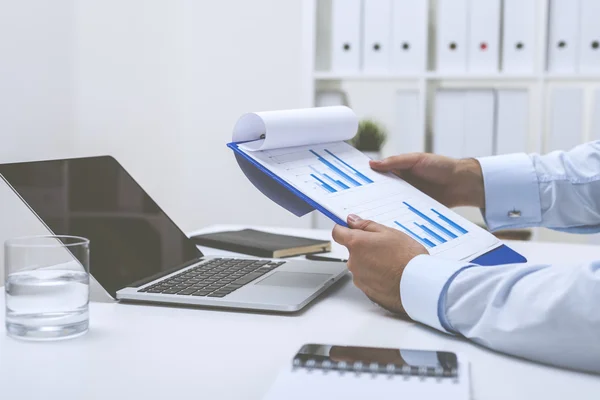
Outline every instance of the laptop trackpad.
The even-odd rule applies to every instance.
[[[257,283],[257,285],[262,285],[286,287],[305,288],[312,289],[320,286],[333,276],[329,274],[293,272],[281,271],[280,272],[276,272],[263,280]]]

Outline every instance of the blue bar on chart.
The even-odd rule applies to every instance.
[[[409,204],[405,202],[403,202],[409,209],[411,211],[429,223],[435,228],[439,231],[453,239],[457,238],[458,236],[454,233],[429,217],[413,207]]]
[[[435,244],[428,239],[422,237],[418,235],[414,232],[400,223],[394,220],[395,224],[396,224],[404,230],[415,239],[426,245],[428,247],[432,248],[436,246]]]
[[[439,216],[438,217],[456,229],[463,234],[469,233],[468,232],[468,231],[448,218],[432,208],[431,211],[432,211]]]
[[[308,167],[313,170],[318,176],[321,176],[333,184],[333,185],[338,187],[344,190],[350,189],[350,187],[343,182],[339,180],[337,180],[325,173],[322,173],[312,166]]]
[[[336,180],[331,177],[325,173],[323,173],[323,176],[332,182],[336,184],[345,190],[351,188],[345,184],[341,181],[340,180]]]
[[[415,222],[414,224],[430,235],[435,239],[441,243],[445,243],[448,241],[442,237],[427,227],[427,226],[419,224]]]
[[[311,153],[317,157],[318,161],[319,161],[325,165],[335,173],[355,186],[362,186],[362,184],[351,177],[337,167],[314,151],[315,150],[310,150]]]
[[[334,193],[338,191],[332,187],[318,177],[314,174],[311,174],[311,178],[312,177],[319,182],[321,187],[322,187],[326,190],[331,193]]]
[[[373,183],[373,180],[372,180],[363,174],[347,163],[342,159],[330,151],[326,149],[324,151],[333,157],[342,164],[352,171],[352,172],[366,183],[368,184]]]

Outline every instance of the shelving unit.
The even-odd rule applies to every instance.
[[[402,149],[394,146],[394,137],[402,134],[394,126],[393,100],[395,93],[401,90],[417,91],[419,98],[419,108],[422,134],[424,138],[422,151],[431,151],[432,121],[434,92],[441,88],[470,89],[482,88],[491,89],[525,89],[529,95],[529,123],[528,152],[545,153],[547,146],[546,141],[549,116],[549,98],[554,86],[572,86],[584,88],[584,141],[590,138],[591,103],[594,99],[593,93],[600,87],[600,74],[559,74],[546,71],[548,32],[549,0],[536,0],[536,43],[534,72],[525,74],[506,74],[501,72],[485,74],[437,72],[432,62],[428,61],[429,70],[415,74],[388,74],[338,73],[329,69],[329,37],[327,12],[332,0],[304,0],[304,42],[306,65],[309,69],[305,71],[307,103],[316,106],[315,98],[317,91],[331,89],[343,90],[348,96],[350,105],[360,117],[374,117],[384,124],[390,133],[390,142],[383,150],[383,156],[401,153]],[[561,240],[587,242],[589,237],[584,238],[535,229],[534,240]],[[429,0],[429,44],[428,57],[432,61],[434,52],[436,0]],[[474,222],[483,222],[478,211],[459,211]],[[327,226],[319,223],[319,218],[315,218],[315,226]],[[590,241],[600,243],[600,239],[595,238]]]
[[[506,82],[515,81],[534,81],[540,79],[544,81],[572,81],[576,82],[593,81],[600,81],[600,75],[576,75],[549,73],[542,74],[541,76],[533,74],[518,75],[516,74],[456,74],[429,72],[419,75],[385,74],[343,74],[321,71],[313,71],[313,79],[316,81],[340,81],[344,80],[373,81],[389,80],[396,81],[414,81],[423,79],[435,81],[444,80],[477,81],[502,81]]]
[[[317,81],[355,80],[371,81],[384,80],[430,80],[434,81],[439,80],[469,80],[478,81],[482,80],[503,81],[516,81],[537,79],[536,75],[521,75],[499,74],[455,74],[428,72],[418,75],[379,74],[338,74],[329,72],[315,71],[312,77]]]

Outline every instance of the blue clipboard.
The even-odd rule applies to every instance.
[[[274,202],[297,216],[303,216],[315,210],[317,210],[338,224],[347,227],[347,223],[333,214],[309,197],[295,188],[250,157],[239,148],[237,143],[230,143],[226,145],[233,150],[237,161],[244,174],[253,185]],[[503,245],[482,255],[471,261],[472,263],[484,266],[490,266],[506,264],[523,263],[527,262],[526,258],[506,245]]]

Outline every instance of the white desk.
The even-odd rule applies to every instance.
[[[368,301],[348,278],[302,312],[291,316],[101,303],[91,303],[91,330],[86,336],[68,341],[45,343],[20,342],[0,334],[0,399],[78,399],[259,399],[268,388],[281,367],[288,364],[295,351],[304,343],[315,342],[447,350],[464,353],[471,361],[473,400],[503,399],[598,399],[600,395],[600,377],[544,366],[498,354],[422,326],[395,318]],[[533,261],[547,262],[570,258],[591,259],[600,255],[600,247],[552,244],[512,243],[513,247]],[[319,231],[278,229],[273,231],[323,238],[329,237],[329,232]],[[208,254],[227,254],[221,251],[205,249]],[[213,230],[236,228],[231,226],[220,226]]]

